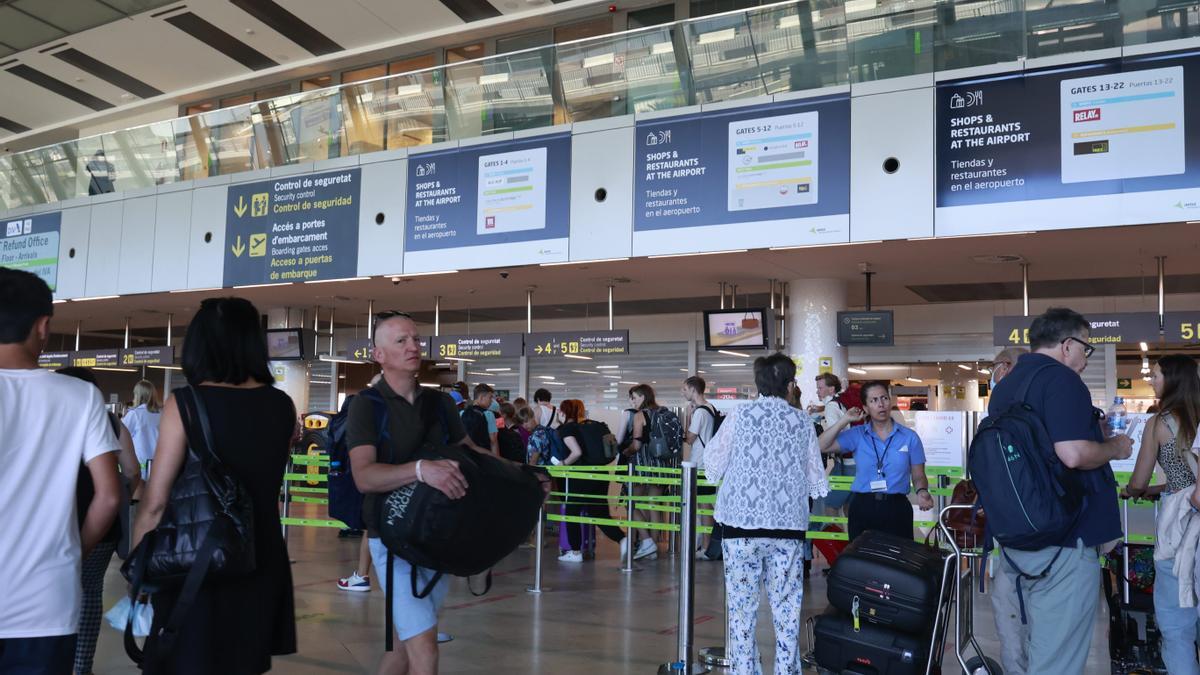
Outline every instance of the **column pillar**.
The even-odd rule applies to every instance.
[[[837,344],[836,312],[845,310],[847,305],[847,281],[836,279],[797,279],[789,283],[786,339],[785,350],[797,365],[797,381],[803,394],[802,400],[805,405],[816,402],[815,379],[822,371],[822,362],[827,363],[832,372],[845,384],[847,380],[847,349]]]
[[[305,361],[271,361],[269,365],[276,382],[275,386],[289,395],[298,411],[302,413],[309,410],[309,382],[310,376],[309,363]],[[299,327],[305,328],[303,310],[286,308],[275,308],[267,311],[267,324],[269,328]]]
[[[939,370],[939,379],[936,398],[931,390],[930,410],[947,411],[973,411],[982,410],[978,394],[979,375],[976,370],[965,371],[954,364],[943,364]]]

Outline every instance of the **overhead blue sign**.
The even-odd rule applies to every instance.
[[[224,282],[225,286],[292,282],[356,277],[357,268],[360,189],[360,168],[325,173],[282,177],[266,181],[229,186],[227,201]]]
[[[702,113],[638,122],[636,130],[635,194],[634,233],[747,223],[766,225],[787,221],[792,241],[806,228],[796,220],[849,214],[849,97],[837,96]],[[847,217],[813,224],[804,234],[821,239],[831,236],[844,241],[848,236]],[[720,232],[710,244],[726,248],[746,247]],[[753,237],[753,228],[743,228],[739,232]]]
[[[32,272],[45,281],[52,291],[56,290],[59,255],[61,220],[61,211],[4,221],[4,228],[0,235],[0,266]]]
[[[569,134],[556,134],[542,137],[502,142],[413,155],[409,158],[405,253],[565,239],[569,236],[569,209],[571,142]]]
[[[954,217],[940,210],[963,206],[1120,195],[1125,197],[1102,200],[1074,200],[1028,207],[1041,213],[1033,228],[1025,219],[1025,230],[1188,219],[1187,212],[1200,208],[1194,188],[1200,184],[1200,128],[1188,129],[1188,110],[1200,110],[1200,53],[1191,52],[1131,57],[981,78],[939,83],[937,91],[937,180],[938,234],[956,234]],[[990,213],[1015,221],[1023,214],[1011,208]]]

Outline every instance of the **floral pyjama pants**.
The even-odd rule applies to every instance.
[[[801,605],[803,590],[804,541],[800,539],[736,538],[722,541],[725,566],[728,632],[725,653],[732,662],[731,668],[734,675],[760,675],[763,671],[756,639],[757,613],[764,584],[772,611],[775,634],[775,675],[798,675],[801,671],[799,638],[801,629]]]

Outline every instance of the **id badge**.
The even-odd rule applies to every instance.
[[[887,481],[884,479],[877,479],[870,482],[870,488],[872,492],[887,492]]]

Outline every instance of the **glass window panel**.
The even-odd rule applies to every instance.
[[[447,140],[447,122],[444,102],[442,81],[444,76],[442,70],[427,70],[420,72],[394,76],[387,79],[388,94],[381,113],[387,122],[387,148],[397,148],[428,144]]]
[[[220,108],[229,108],[248,104],[254,101],[253,94],[245,94],[236,96],[224,98],[220,100]]]
[[[175,136],[175,150],[180,180],[193,180],[210,176],[211,151],[211,138],[200,114],[175,120],[172,125]]]
[[[757,394],[757,388],[754,382],[753,369],[753,360],[704,350],[702,343],[699,347],[697,359],[698,374],[706,380],[706,398],[717,399],[719,394],[718,389],[732,390],[720,393],[727,396],[735,396],[739,399],[751,398]]]
[[[934,35],[937,19],[936,0],[849,0],[844,7],[850,63],[850,81],[855,82],[870,81],[933,72]]]
[[[193,115],[207,112],[214,109],[217,105],[213,102],[203,102],[205,103],[194,104],[186,106],[185,111],[185,115]]]
[[[938,5],[936,64],[937,70],[949,70],[1014,61],[1025,56],[1023,0],[956,0]]]
[[[300,91],[303,92],[330,87],[334,84],[332,75],[324,75],[308,78],[301,81],[300,86]]]
[[[1123,27],[1121,13],[1117,3],[1100,0],[1025,0],[1026,54],[1029,58],[1121,46]]]
[[[322,89],[313,92],[278,98],[258,105],[262,121],[259,136],[268,143],[273,166],[322,160],[339,156],[341,127],[338,101],[340,95],[338,90]]]
[[[383,64],[344,72],[341,77],[342,84],[360,82],[366,80],[383,77],[387,75],[387,66]]]
[[[797,91],[846,84],[848,80],[844,13],[841,4],[823,9],[816,9],[810,1],[749,12],[747,16],[766,93]]]
[[[169,123],[157,123],[108,134],[102,137],[102,144],[115,171],[116,189],[121,191],[146,187],[175,181],[177,176],[173,129]]]
[[[435,67],[437,65],[437,55],[432,53],[422,55],[393,61],[388,64],[388,73],[393,75],[398,74],[403,74]]]
[[[17,206],[41,204],[53,200],[52,195],[47,188],[41,160],[34,157],[32,153],[26,152],[9,156],[10,173],[12,180],[9,197],[15,201]]]
[[[1123,41],[1125,45],[1140,44],[1200,36],[1200,3],[1195,0],[1121,0],[1120,7],[1124,24],[1124,34]]]
[[[50,186],[56,198],[60,200],[85,195],[86,191],[81,191],[77,182],[76,170],[78,153],[77,141],[73,141],[46,147],[31,152],[38,152],[42,157],[42,161],[47,167],[46,171]]]
[[[288,83],[255,91],[254,98],[257,101],[261,101],[288,95],[293,93],[293,89],[292,84]]]
[[[552,62],[552,48],[544,48],[467,63],[447,68],[447,110],[449,118],[451,138],[465,138],[496,133],[549,126],[553,124],[554,108],[551,94],[548,64]]]
[[[241,106],[233,108],[222,109],[203,114],[199,118],[202,124],[207,130],[209,141],[209,175],[224,175],[252,170],[260,166],[260,154],[265,154],[265,149],[260,148],[261,139],[256,136],[252,116],[254,112],[251,106]]]
[[[0,42],[19,51],[43,44],[66,35],[63,32],[9,6],[0,6]]]
[[[569,42],[613,33],[613,19],[609,15],[591,20],[554,28],[554,43],[560,43]]]
[[[583,42],[561,45],[557,48],[557,66],[570,120],[575,122],[621,115],[640,111],[663,110],[686,105],[687,100],[678,69],[673,38],[674,28],[663,27]]]
[[[385,148],[385,115],[390,78],[342,88],[340,97],[341,125],[346,155],[354,155],[381,150]]]
[[[551,31],[544,30],[510,37],[498,38],[496,42],[496,54],[502,54],[538,48],[552,43]]]
[[[746,15],[741,13],[691,21],[686,24],[687,44],[691,61],[692,79],[698,101],[702,103],[731,100],[762,95],[767,92],[759,72],[758,60]]]
[[[446,49],[445,54],[446,56],[445,63],[449,64],[462,62],[483,57],[485,54],[484,44],[481,42]]]
[[[633,30],[655,26],[673,22],[675,18],[675,8],[673,3],[635,11],[630,11],[627,15],[626,30]]]
[[[761,0],[693,0],[690,4],[690,17],[701,17],[719,13],[729,12],[757,7],[766,4]]]

